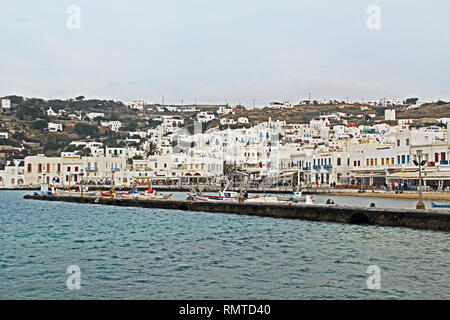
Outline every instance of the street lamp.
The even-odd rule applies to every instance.
[[[418,159],[413,161],[414,164],[419,167],[419,183],[418,190],[419,200],[416,206],[416,209],[425,209],[425,206],[422,200],[422,168],[426,163],[422,150],[417,150],[416,154]]]
[[[83,197],[83,186],[84,182],[83,177],[84,176],[83,169],[81,169],[80,178],[81,191],[80,192],[81,197]]]

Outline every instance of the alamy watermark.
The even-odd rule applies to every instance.
[[[380,30],[381,28],[381,10],[379,6],[375,5],[371,5],[367,8],[366,13],[369,15],[366,22],[366,25],[369,30]]]
[[[66,273],[71,274],[67,279],[66,282],[67,287],[69,290],[80,289],[81,287],[81,271],[78,265],[69,265],[66,270]]]
[[[66,12],[68,15],[66,22],[66,25],[69,30],[79,30],[81,27],[81,10],[79,6],[75,5],[71,5],[67,7]]]
[[[366,284],[368,289],[380,289],[381,287],[381,270],[378,266],[374,265],[371,265],[367,267],[366,273],[370,274],[370,275],[367,280]]]

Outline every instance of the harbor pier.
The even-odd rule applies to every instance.
[[[341,223],[397,227],[403,227],[441,231],[450,231],[450,214],[444,211],[430,210],[400,209],[389,209],[317,204],[279,203],[242,203],[227,201],[214,202],[171,200],[149,200],[94,197],[33,195],[25,195],[23,199],[50,201],[59,201],[130,207],[152,208],[191,211],[197,211],[245,215],[265,217]]]

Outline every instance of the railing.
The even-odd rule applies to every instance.
[[[98,167],[85,167],[85,171],[98,171]]]
[[[323,168],[326,169],[332,169],[332,165],[324,165]]]
[[[319,165],[315,165],[314,164],[313,169],[317,170],[321,169],[321,166]]]
[[[440,165],[448,165],[449,163],[449,161],[447,160],[442,160],[444,161],[440,161]]]
[[[305,171],[310,171],[311,169],[311,167],[303,167],[302,169]]]

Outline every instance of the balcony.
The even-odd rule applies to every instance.
[[[314,165],[313,168],[315,170],[320,170],[321,168],[321,166],[319,165]]]
[[[332,165],[324,165],[323,168],[326,169],[332,169]]]
[[[85,167],[85,171],[98,171],[98,167]]]
[[[448,165],[449,164],[449,160],[442,160],[441,162],[440,160],[440,165]]]
[[[302,167],[303,171],[309,171],[312,169],[309,167],[303,167],[303,169]]]

